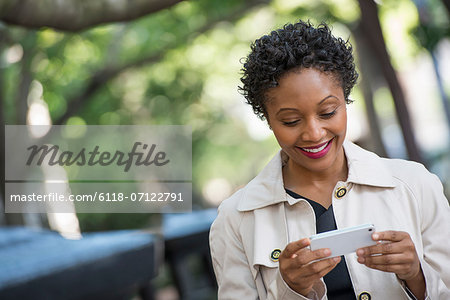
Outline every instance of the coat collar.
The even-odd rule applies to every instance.
[[[251,181],[247,185],[244,189],[244,195],[238,206],[238,211],[249,211],[286,201],[292,205],[302,200],[300,199],[294,199],[288,196],[284,189],[282,170],[283,163],[287,158],[285,154],[280,150],[275,156],[257,176]],[[395,187],[395,182],[389,169],[383,163],[382,159],[374,153],[368,151],[363,149],[349,141],[343,143],[344,150],[347,160],[349,172],[347,182],[352,183],[377,187]]]
[[[391,188],[396,186],[396,183],[391,172],[383,161],[384,159],[372,152],[366,150],[346,140],[343,144],[349,171],[347,182],[363,185],[378,187],[386,187]]]

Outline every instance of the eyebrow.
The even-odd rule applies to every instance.
[[[333,95],[329,95],[327,96],[320,101],[317,105],[319,106],[320,105],[327,100],[331,98],[336,98],[337,100],[339,99],[335,96]],[[283,111],[292,110],[296,110],[294,111],[298,110],[294,108],[282,108],[277,112],[276,116],[277,115]]]
[[[333,95],[330,95],[326,97],[321,100],[318,104],[319,105],[320,105],[324,102],[330,98],[336,98],[338,100],[340,99],[338,98],[337,97]]]

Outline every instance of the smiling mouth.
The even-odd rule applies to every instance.
[[[300,147],[302,150],[310,153],[317,153],[323,150],[328,144],[331,140],[328,141],[318,146],[305,148]]]
[[[324,143],[311,147],[297,147],[303,154],[310,158],[315,159],[321,158],[327,154],[331,147],[332,141],[335,139],[333,138],[328,141]]]
[[[329,143],[330,143],[332,139],[328,141],[317,146],[309,147],[298,147],[302,150],[311,153],[317,153],[325,149]]]

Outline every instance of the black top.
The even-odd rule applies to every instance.
[[[324,276],[324,280],[327,287],[327,297],[331,300],[342,300],[355,299],[352,283],[348,271],[345,261],[345,257],[341,255],[341,260],[337,266],[334,269]],[[287,193],[294,198],[307,200],[313,208],[316,216],[316,232],[319,233],[337,229],[332,205],[327,209],[318,203],[314,201],[301,196],[287,189],[286,190]]]

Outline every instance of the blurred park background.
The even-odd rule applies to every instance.
[[[190,125],[192,129],[193,209],[215,208],[225,198],[253,178],[278,149],[276,141],[265,123],[257,118],[237,90],[240,76],[241,59],[247,55],[252,41],[276,28],[299,19],[310,20],[314,25],[324,21],[330,24],[335,35],[352,42],[360,78],[350,98],[356,101],[349,106],[348,138],[381,156],[411,159],[423,163],[442,180],[448,197],[450,190],[450,78],[449,0],[262,0],[130,1],[124,0],[68,1],[22,1],[0,0],[0,117],[2,124],[59,125]],[[85,232],[124,229],[151,228],[161,223],[161,216],[152,214],[68,214],[58,217],[3,214],[1,220],[3,225],[23,225],[49,227],[62,232]],[[163,268],[156,280],[156,289],[163,290],[171,286],[171,277]],[[1,161],[2,179],[4,183],[4,160]],[[177,298],[175,292],[167,296]]]

